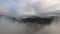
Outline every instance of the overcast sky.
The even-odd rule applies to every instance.
[[[50,15],[48,16],[54,15],[58,15],[60,12],[60,0],[0,0],[0,14],[6,15],[15,16],[16,17],[17,16],[18,17],[28,15],[37,15],[35,16],[39,15],[38,16]],[[48,13],[49,13],[49,14],[48,15]]]

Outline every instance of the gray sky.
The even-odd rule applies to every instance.
[[[38,16],[36,15],[41,16],[46,15],[51,16],[53,16],[51,15],[55,16],[59,14],[60,12],[60,0],[0,0],[0,14],[13,16],[18,17],[23,16],[34,15]],[[54,13],[55,14],[53,14],[53,13]]]

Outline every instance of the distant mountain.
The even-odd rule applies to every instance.
[[[8,16],[0,15],[0,17],[6,17],[6,18],[11,20],[12,22],[15,21],[19,22],[19,23],[23,22],[21,23],[31,23],[42,24],[51,24],[54,18],[53,16],[52,16],[48,18],[44,18],[36,16],[32,16],[25,18],[21,18],[17,19],[14,17]]]
[[[25,23],[32,23],[43,24],[48,24],[52,23],[52,22],[54,18],[53,16],[48,18],[43,18],[35,16],[30,16],[32,17],[25,18],[21,20]]]

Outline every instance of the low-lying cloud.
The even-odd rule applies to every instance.
[[[38,24],[39,25],[35,24],[30,24],[26,23],[28,24],[18,22],[17,20],[22,18],[24,17],[25,19],[25,17],[34,16],[45,17],[56,16],[60,16],[60,0],[0,0],[0,15],[4,15],[1,17],[0,18],[0,34],[55,34],[59,34],[60,30],[59,29],[60,24],[59,21],[60,17],[56,17],[56,19],[52,24],[47,26],[48,25],[44,25]],[[13,17],[18,18],[18,19],[14,21],[12,20],[13,19],[8,17]],[[57,24],[58,24],[58,25],[57,26]],[[55,33],[55,32],[56,32],[57,33]]]

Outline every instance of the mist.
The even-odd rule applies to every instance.
[[[59,28],[60,24],[60,0],[0,0],[0,34],[60,34],[60,26]],[[53,16],[54,18],[54,20],[50,23],[52,24],[46,25],[48,24],[43,24],[31,23],[27,23],[29,22],[25,23],[20,19],[24,18],[22,19],[27,18],[32,16],[36,16],[41,18],[44,17],[42,18],[47,18],[48,16],[48,18]]]
[[[16,21],[19,19],[15,20],[12,18],[14,17],[6,16],[0,16],[0,34],[59,34],[60,32],[60,17],[54,17],[54,19],[51,24],[44,24],[46,25],[42,24],[32,23],[27,23]]]
[[[40,34],[40,30],[41,31],[43,27],[43,30],[45,26],[48,28],[46,29],[49,29],[46,25],[44,25],[32,23],[31,24],[29,23],[18,22],[17,20],[15,21],[12,20],[12,16],[11,18],[8,16],[0,16],[0,34]],[[38,31],[39,33],[37,33]],[[46,31],[46,30],[45,29],[45,31]]]

